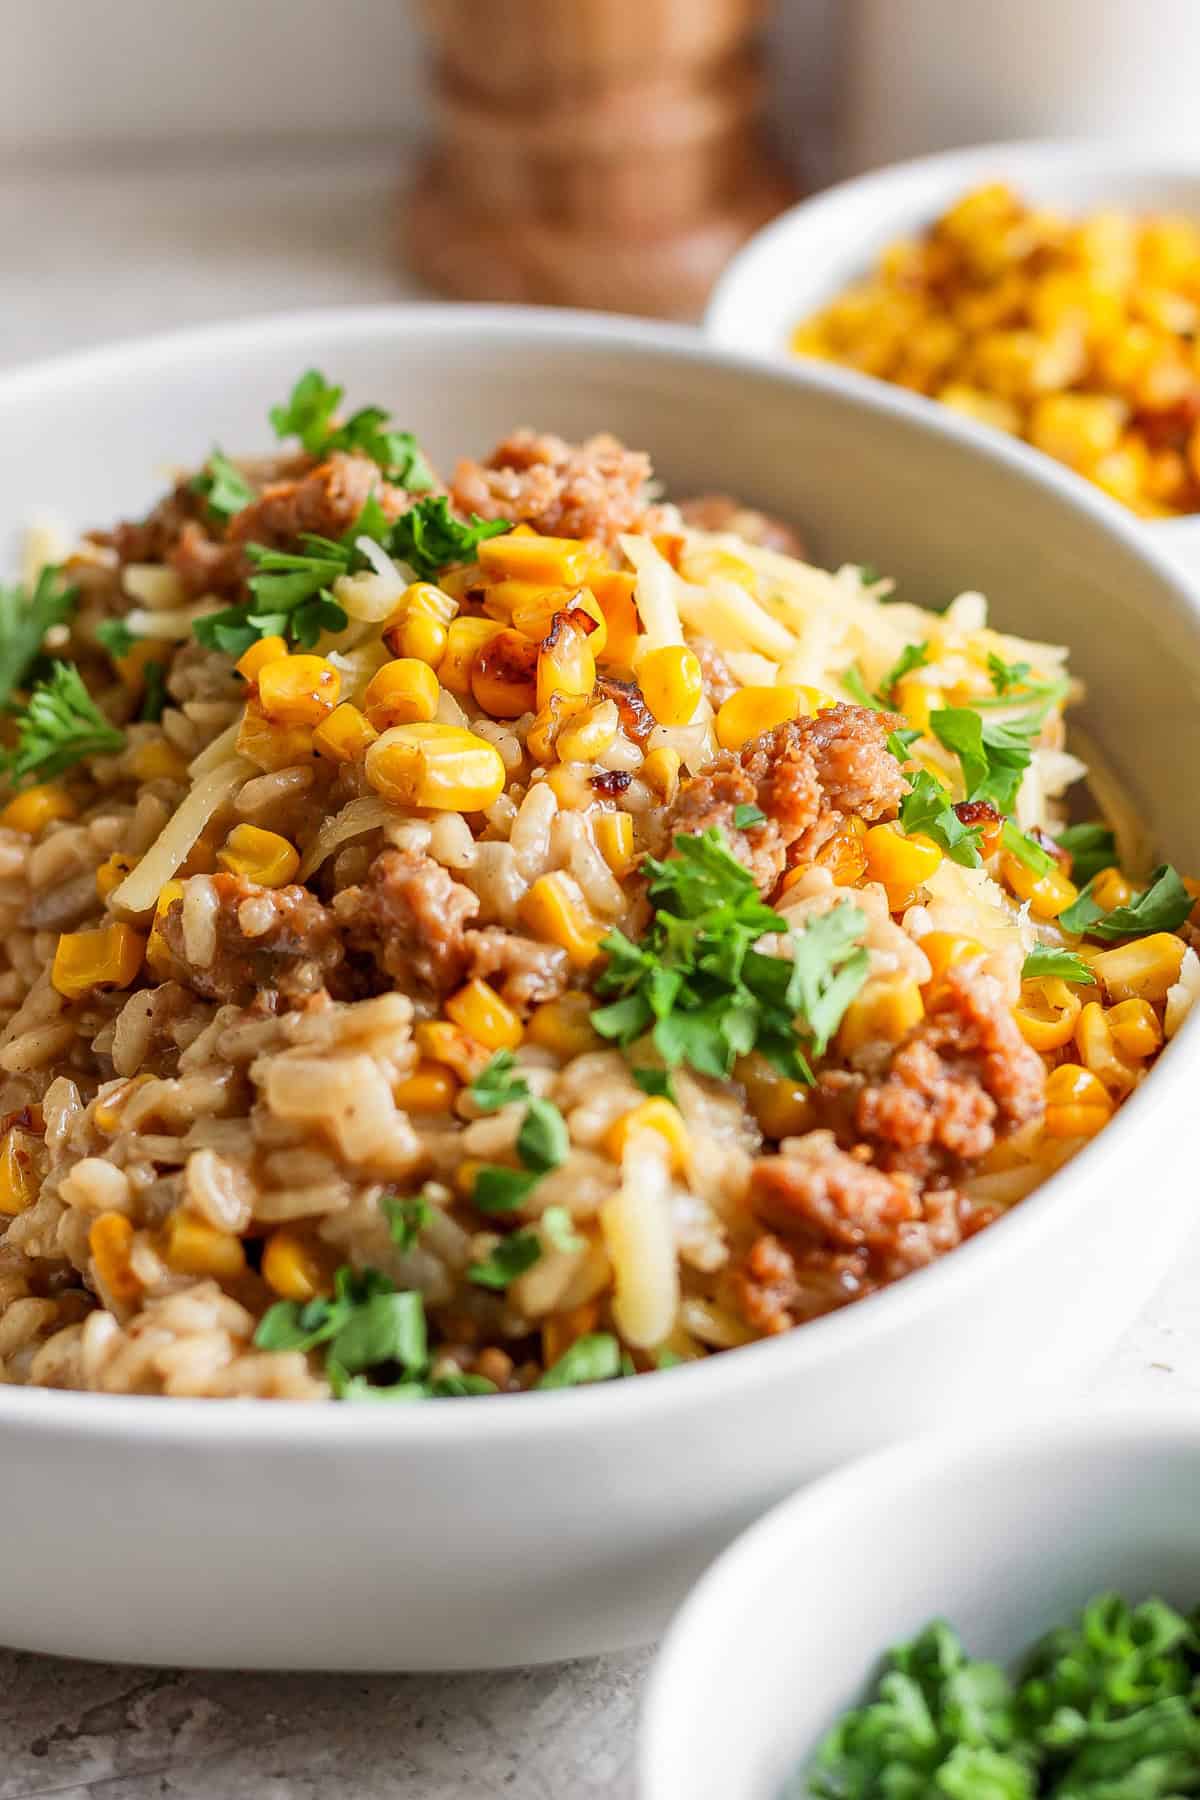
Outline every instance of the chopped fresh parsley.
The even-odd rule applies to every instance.
[[[466,1271],[467,1279],[477,1285],[497,1290],[503,1290],[538,1261],[542,1254],[541,1240],[537,1230],[530,1228],[516,1233],[500,1241],[492,1251],[486,1261],[469,1264]]]
[[[330,385],[319,371],[310,368],[296,383],[286,404],[270,408],[269,419],[278,438],[297,437],[310,456],[323,457],[335,450],[356,451],[376,462],[388,480],[413,492],[424,492],[434,485],[434,474],[411,433],[389,429],[387,410],[376,406],[362,408],[341,424],[335,423],[337,409],[344,397],[344,389]]]
[[[332,420],[344,394],[344,389],[330,385],[319,371],[310,368],[297,380],[286,403],[269,408],[269,421],[280,440],[295,435],[310,455],[318,455],[333,429]]]
[[[686,1063],[702,1073],[726,1078],[736,1058],[755,1048],[794,1079],[812,1082],[812,1074],[796,1035],[801,1031],[819,1056],[866,976],[867,955],[858,945],[866,920],[847,902],[796,931],[760,898],[754,879],[730,851],[720,831],[712,827],[700,835],[675,837],[675,856],[663,862],[649,857],[641,864],[656,913],[647,934],[637,943],[615,930],[601,942],[609,960],[596,987],[613,1001],[592,1015],[592,1025],[602,1035],[626,1047],[649,1031],[667,1069]],[[772,956],[755,947],[763,936],[782,936],[792,955]]]
[[[1012,812],[1022,780],[1032,760],[1031,740],[1038,727],[1035,718],[1029,716],[993,723],[969,707],[938,710],[931,715],[930,726],[936,738],[959,758],[967,800],[986,800],[1003,813]]]
[[[610,1380],[621,1375],[621,1355],[617,1339],[609,1333],[593,1333],[579,1338],[542,1376],[537,1384],[539,1389],[552,1389]]]
[[[15,692],[23,686],[41,652],[47,632],[71,618],[78,598],[78,589],[64,585],[61,568],[55,566],[42,568],[31,594],[24,586],[0,584],[0,705],[7,704]]]
[[[757,805],[746,803],[740,803],[734,807],[733,821],[735,828],[739,830],[747,830],[765,822],[767,816]]]
[[[569,1151],[569,1139],[565,1122],[557,1107],[551,1101],[534,1096],[528,1102],[525,1115],[518,1134],[516,1146],[518,1155],[525,1169],[541,1174],[560,1166],[565,1160]]]
[[[1013,688],[1022,686],[1026,682],[1031,670],[1031,665],[1026,661],[1018,661],[1010,664],[993,652],[989,652],[987,659],[987,667],[996,696],[1004,696]]]
[[[564,1205],[550,1205],[542,1214],[539,1222],[542,1235],[554,1248],[564,1252],[574,1252],[584,1248],[586,1240],[575,1230],[571,1215]]]
[[[17,746],[0,759],[0,770],[17,781],[33,775],[39,780],[50,780],[86,756],[118,752],[125,744],[124,734],[113,725],[91,699],[74,663],[56,662],[49,676],[35,685],[17,723]]]
[[[470,1085],[469,1092],[472,1099],[482,1112],[490,1113],[509,1103],[529,1097],[529,1087],[523,1075],[516,1071],[516,1060],[512,1050],[501,1050],[496,1052],[487,1065]]]
[[[139,640],[129,629],[125,619],[115,618],[103,621],[96,626],[96,636],[98,641],[114,660],[120,660],[129,654]]]
[[[474,515],[465,523],[452,516],[446,496],[440,495],[425,499],[399,517],[390,528],[385,546],[389,553],[407,565],[418,578],[429,579],[451,564],[470,561],[480,542],[511,531],[511,522],[501,519],[488,521]]]
[[[1057,923],[1066,931],[1111,942],[1140,937],[1159,932],[1174,932],[1186,920],[1195,902],[1175,869],[1169,865],[1162,865],[1153,872],[1148,886],[1128,903],[1106,912],[1091,896],[1095,878],[1087,884],[1074,902],[1059,915]]]
[[[218,447],[214,447],[205,465],[188,483],[189,489],[203,497],[209,512],[217,521],[225,522],[251,504],[255,498],[255,491],[232,462],[226,457]]]
[[[496,1164],[484,1164],[477,1171],[472,1191],[472,1202],[479,1211],[491,1214],[515,1211],[522,1205],[539,1178],[539,1173]]]
[[[899,821],[902,830],[909,836],[920,834],[927,836],[954,861],[964,867],[978,867],[982,864],[980,827],[965,824],[958,816],[948,790],[925,769],[906,773],[911,789],[900,804]]]
[[[885,705],[890,706],[894,703],[896,689],[900,681],[908,674],[929,664],[929,645],[926,640],[919,643],[906,645],[898,660],[883,678],[877,695]]]
[[[1069,951],[1039,945],[1026,956],[1022,969],[1022,979],[1058,978],[1070,983],[1089,985],[1094,982],[1095,976],[1088,964],[1080,957]]]
[[[381,1198],[380,1205],[387,1221],[392,1242],[404,1254],[416,1247],[421,1233],[432,1220],[434,1208],[424,1196],[402,1197],[386,1195]]]
[[[166,704],[165,667],[160,662],[153,661],[145,664],[142,672],[145,685],[139,717],[142,722],[155,723],[160,721]]]
[[[1003,826],[1002,837],[1004,848],[1026,866],[1036,873],[1043,876],[1052,872],[1057,865],[1054,858],[1031,836],[1021,831],[1012,819],[1006,819]]]
[[[674,1104],[678,1104],[673,1082],[669,1071],[655,1067],[639,1067],[631,1070],[633,1082],[647,1095],[666,1098]]]
[[[494,1214],[513,1211],[520,1207],[541,1176],[563,1164],[569,1152],[569,1138],[565,1122],[557,1107],[547,1099],[531,1095],[526,1079],[517,1071],[512,1051],[499,1050],[468,1089],[478,1108],[487,1114],[515,1101],[527,1102],[516,1140],[516,1151],[522,1167],[517,1170],[506,1165],[484,1164],[478,1169],[472,1192],[472,1203],[481,1211]]]
[[[875,711],[887,710],[885,704],[869,690],[859,665],[854,661],[839,676],[842,685],[856,703]]]
[[[1073,879],[1080,884],[1086,884],[1105,869],[1117,866],[1117,854],[1114,832],[1099,821],[1068,826],[1058,835],[1057,843],[1071,854]]]

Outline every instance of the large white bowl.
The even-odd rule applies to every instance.
[[[641,1800],[781,1800],[787,1782],[805,1767],[835,1718],[866,1696],[886,1648],[913,1635],[935,1617],[951,1621],[971,1654],[1010,1664],[1050,1628],[1067,1622],[1094,1594],[1115,1589],[1133,1603],[1156,1594],[1188,1613],[1200,1602],[1200,1421],[1194,1408],[1169,1408],[1045,1418],[1002,1436],[930,1439],[871,1457],[795,1496],[754,1527],[706,1576],[671,1627],[647,1692],[640,1749]]]
[[[956,198],[983,183],[1002,179],[1034,202],[1077,213],[1111,207],[1142,211],[1171,211],[1200,219],[1200,157],[1170,148],[1146,148],[1109,142],[1032,142],[986,144],[904,162],[840,183],[787,210],[754,236],[730,262],[713,292],[705,315],[705,332],[723,346],[771,357],[787,357],[791,328],[870,270],[879,252],[897,238],[921,234]],[[1144,528],[1194,576],[1200,575],[1200,517],[1156,522]],[[842,370],[842,377],[853,385],[873,384],[873,378]]]
[[[601,1651],[652,1637],[702,1566],[750,1520],[791,1488],[856,1454],[939,1423],[994,1414],[1074,1376],[1111,1343],[1156,1282],[1193,1217],[1192,1191],[1173,1174],[1200,1075],[1200,1043],[1190,1029],[1100,1141],[1015,1213],[935,1267],[860,1305],[784,1338],[657,1376],[585,1391],[386,1409],[128,1398],[0,1389],[0,1454],[7,1525],[0,1535],[0,1639],[31,1650],[198,1665],[379,1668],[504,1665]],[[898,575],[908,596],[938,602],[969,585],[988,591],[1005,626],[1074,643],[1096,726],[1181,865],[1200,867],[1200,823],[1181,772],[1197,766],[1200,618],[1168,566],[1114,510],[1048,462],[1035,462],[883,387],[852,393],[824,371],[769,369],[667,328],[519,310],[431,308],[324,313],[240,324],[106,350],[0,379],[0,442],[6,445],[4,532],[49,503],[81,522],[105,521],[148,504],[168,464],[202,458],[215,438],[227,447],[263,444],[265,410],[310,363],[345,381],[353,400],[387,402],[443,462],[527,420],[577,437],[605,426],[649,449],[674,492],[721,485],[802,522],[822,557],[866,559]]]

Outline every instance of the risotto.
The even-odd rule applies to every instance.
[[[0,1381],[121,1393],[391,1402],[502,1393],[630,1377],[779,1334],[875,1292],[982,1231],[1091,1139],[1145,1076],[1200,987],[1190,881],[1152,859],[1107,770],[1066,749],[1064,710],[1076,696],[1064,647],[1015,639],[990,626],[980,594],[922,611],[864,567],[812,568],[791,529],[723,497],[661,498],[647,456],[602,435],[578,446],[523,430],[444,480],[380,407],[341,412],[342,392],[311,370],[271,415],[280,454],[235,462],[216,449],[148,514],[56,551],[37,535],[23,586],[0,590],[0,675],[9,698],[0,833]],[[1086,776],[1101,819],[1066,826],[1068,792]]]

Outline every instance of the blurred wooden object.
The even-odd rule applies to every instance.
[[[420,274],[457,297],[579,305],[682,318],[695,317],[721,267],[745,237],[795,196],[761,142],[762,72],[755,36],[768,0],[416,0],[435,51],[440,141],[406,205],[403,230],[410,261]]]

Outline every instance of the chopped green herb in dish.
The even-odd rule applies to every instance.
[[[31,777],[43,782],[61,774],[87,756],[115,753],[124,747],[125,735],[106,718],[89,694],[75,664],[58,661],[47,678],[35,685],[18,721],[16,749],[0,759],[0,770],[18,782]]]

